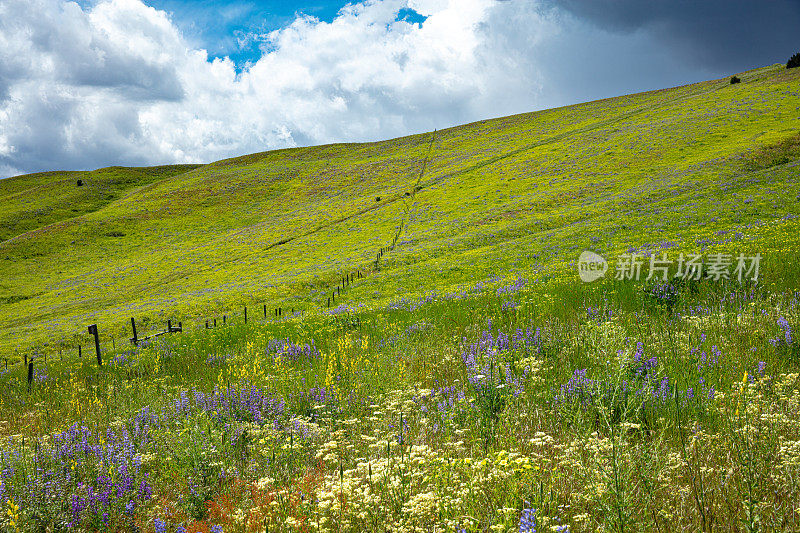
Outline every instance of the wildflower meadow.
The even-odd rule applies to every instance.
[[[800,73],[768,67],[742,74],[738,85],[721,80],[502,119],[381,143],[278,151],[186,169],[172,168],[128,192],[123,169],[98,171],[87,178],[113,181],[115,198],[82,204],[81,225],[51,210],[45,225],[0,243],[2,347],[9,364],[0,368],[0,530],[5,532],[130,531],[145,533],[388,532],[455,532],[800,531],[800,267],[797,108]],[[160,320],[181,321],[182,331],[130,343],[131,316],[139,320],[141,339],[161,328]],[[584,250],[610,263],[591,281],[582,280],[578,260]],[[0,222],[9,233],[28,207],[7,202]],[[86,327],[94,323],[101,329],[102,366],[98,366]],[[636,260],[645,269],[660,259],[658,276],[630,276]]]

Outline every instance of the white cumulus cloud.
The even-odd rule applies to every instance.
[[[240,70],[227,58],[210,60],[206,50],[192,48],[168,15],[137,0],[105,0],[83,9],[77,3],[54,0],[4,0],[0,5],[0,172],[4,175],[48,169],[94,168],[102,165],[208,161],[266,149],[341,141],[376,140],[533,108],[540,85],[528,56],[539,37],[558,31],[550,19],[529,5],[491,0],[369,0],[344,7],[330,23],[301,15],[285,28],[257,37],[263,44],[261,59]],[[397,20],[398,11],[408,7],[429,18],[422,25]],[[524,31],[526,38],[511,43],[503,33]]]

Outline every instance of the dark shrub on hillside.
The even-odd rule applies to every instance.
[[[800,53],[796,53],[787,61],[786,68],[793,68],[800,67]]]
[[[741,79],[738,77],[734,75],[730,80],[730,83],[733,84],[737,84],[741,82]]]

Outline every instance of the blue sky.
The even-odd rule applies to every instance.
[[[764,65],[783,63],[799,49],[800,0],[397,0],[307,1],[63,0],[0,0],[0,177],[44,170],[82,170],[106,166],[204,162],[271,149],[329,143],[373,141],[438,129],[474,121],[727,76]]]
[[[146,0],[146,4],[171,14],[173,20],[191,42],[207,49],[211,57],[228,56],[240,65],[248,61],[253,62],[260,58],[259,41],[243,37],[250,35],[267,33],[281,28],[289,24],[300,14],[311,16],[326,22],[332,21],[336,14],[347,2],[335,1],[300,2],[296,1],[229,1],[207,0],[193,1],[171,0]]]
[[[146,0],[145,4],[170,13],[172,19],[192,43],[207,50],[211,58],[228,57],[236,63],[238,69],[242,69],[248,62],[253,63],[262,56],[260,45],[264,42],[253,37],[283,28],[302,15],[310,16],[325,22],[331,22],[342,7],[349,3],[344,1],[239,1],[200,0],[196,1],[172,0]],[[424,22],[425,17],[410,9],[403,9],[398,14],[398,18],[418,23]]]

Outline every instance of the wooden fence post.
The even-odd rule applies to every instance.
[[[263,311],[264,317],[266,320],[267,316],[267,305],[265,304],[263,304]]]
[[[28,393],[32,392],[31,391],[32,383],[33,379],[34,365],[33,361],[32,361],[28,363],[28,373],[27,375]]]
[[[213,320],[214,328],[218,327],[217,326],[217,322],[215,317]]]
[[[102,367],[102,360],[100,348],[98,329],[96,324],[88,326],[88,332],[94,336],[97,360],[99,367]]]
[[[131,340],[131,342],[135,345],[133,346],[138,346],[138,340],[136,326],[134,317],[131,317],[131,323],[133,336]]]
[[[245,305],[244,310],[244,323],[247,324],[247,308]]]
[[[78,347],[78,354],[79,358],[82,358],[82,347],[80,344]]]

